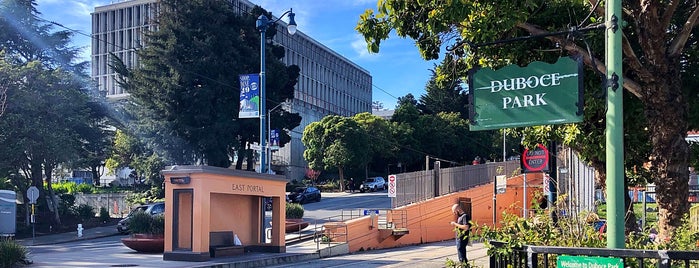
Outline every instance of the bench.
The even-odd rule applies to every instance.
[[[244,246],[236,246],[234,243],[234,233],[231,231],[217,231],[215,232],[210,232],[209,243],[209,247],[210,257],[214,258],[218,257],[231,256],[242,255],[244,252]]]

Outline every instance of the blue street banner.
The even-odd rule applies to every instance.
[[[260,101],[259,92],[259,74],[244,74],[239,76],[240,86],[240,99],[239,118],[259,118],[260,116],[259,105]]]
[[[278,147],[279,145],[279,130],[275,129],[272,129],[270,132],[270,139],[269,146],[273,146]]]

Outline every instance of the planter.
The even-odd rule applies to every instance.
[[[149,234],[133,234],[127,238],[122,238],[121,241],[124,245],[134,250],[139,252],[152,253],[160,253],[164,252],[164,235],[160,234],[159,235]]]
[[[303,229],[307,227],[310,223],[302,220],[304,219],[286,219],[285,226],[285,230],[287,233],[292,232],[298,232]]]

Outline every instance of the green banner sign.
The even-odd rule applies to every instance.
[[[582,62],[580,58],[563,57],[553,64],[536,61],[531,63],[526,68],[515,65],[508,65],[496,71],[490,68],[484,68],[471,71],[469,75],[470,105],[471,121],[470,130],[485,130],[555,124],[574,123],[582,121],[583,95],[583,83]]]
[[[623,268],[623,260],[620,258],[600,257],[586,256],[559,256],[557,259],[557,268]]]

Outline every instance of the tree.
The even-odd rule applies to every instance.
[[[227,1],[195,1],[168,0],[159,2],[158,30],[147,34],[146,46],[138,52],[141,62],[137,69],[127,70],[119,60],[113,63],[115,70],[123,77],[120,82],[130,95],[130,108],[138,122],[138,129],[158,153],[163,155],[170,163],[187,164],[199,163],[228,168],[233,151],[250,153],[245,146],[249,142],[259,140],[259,132],[254,130],[260,127],[257,120],[236,118],[239,105],[238,74],[255,73],[259,71],[259,34],[255,27],[255,17],[261,14],[271,15],[258,7],[243,16],[236,13]],[[280,103],[293,98],[293,89],[300,70],[295,66],[286,67],[278,60],[284,55],[283,47],[269,45],[267,53],[274,56],[267,58],[267,91],[269,100]],[[273,127],[289,130],[300,124],[300,116],[284,111],[274,111]],[[281,143],[288,142],[291,137],[282,132]],[[248,169],[252,168],[252,157],[248,157]]]
[[[687,81],[695,80],[694,66],[697,61],[696,44],[696,26],[699,9],[697,3],[688,1],[651,2],[633,1],[623,1],[624,12],[622,19],[624,63],[624,90],[639,100],[643,107],[643,114],[647,123],[651,152],[647,161],[657,190],[656,194],[659,207],[659,236],[664,239],[670,239],[688,210],[688,147],[685,139],[689,125],[696,126],[697,121],[690,121],[688,104],[695,101],[690,98],[698,89]],[[380,1],[377,16],[370,10],[362,15],[357,29],[364,35],[371,51],[378,52],[380,41],[386,39],[391,31],[395,29],[399,36],[414,38],[419,49],[425,59],[433,59],[438,57],[441,45],[456,37],[474,44],[527,35],[539,35],[570,28],[570,24],[584,26],[604,20],[604,6],[596,1],[548,1],[537,3],[529,1],[499,1],[490,3],[455,1],[419,1],[415,2],[393,1]],[[589,55],[585,39],[553,35],[541,40],[478,48],[478,54],[470,47],[461,46],[453,51],[471,66],[480,65],[499,66],[512,63],[524,63],[543,58],[547,51],[562,52],[573,55],[582,55],[587,68],[604,73],[606,69],[599,59],[603,55],[601,50]],[[601,32],[589,34],[590,39],[600,40]]]
[[[340,179],[340,190],[344,192],[344,172],[346,168],[353,167],[359,167],[366,163],[369,156],[369,148],[367,135],[359,124],[354,119],[333,115],[325,116],[321,121],[309,124],[305,129],[301,140],[306,148],[304,152],[304,159],[309,163],[309,167],[314,170],[326,170],[334,168],[338,168]]]
[[[50,197],[49,206],[53,207],[55,224],[60,224],[61,220],[58,211],[58,200],[52,188],[52,177],[54,169],[61,165],[65,165],[80,157],[79,153],[82,148],[95,140],[87,137],[80,130],[90,129],[91,123],[101,120],[92,106],[89,105],[90,89],[84,70],[86,62],[76,63],[78,49],[70,46],[71,31],[54,31],[53,26],[39,19],[35,1],[31,0],[5,0],[0,3],[0,51],[2,51],[0,62],[0,79],[7,96],[5,115],[0,120],[0,143],[3,147],[0,157],[0,164],[9,172],[20,171],[23,176],[16,174],[12,177],[22,192],[27,185],[35,186],[43,191],[43,195]],[[30,179],[30,184],[19,181],[21,178]]]
[[[365,158],[361,164],[365,167],[365,179],[369,177],[369,167],[370,163],[374,168],[380,168],[387,166],[387,159],[393,158],[394,155],[398,148],[398,145],[391,134],[390,126],[390,122],[380,117],[367,112],[355,114],[352,118],[363,130],[367,136],[368,146],[368,157]]]

